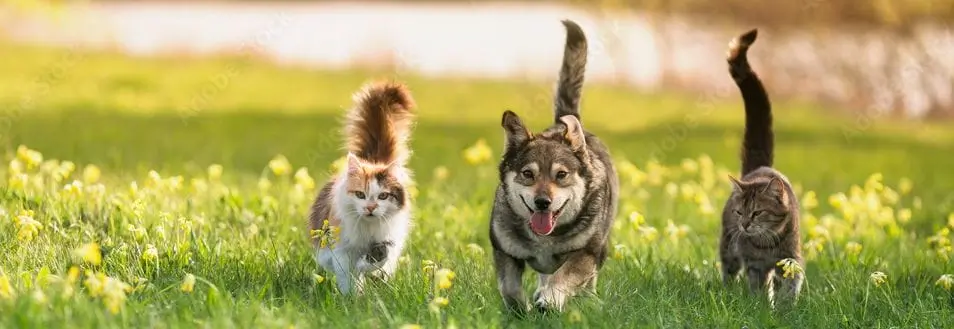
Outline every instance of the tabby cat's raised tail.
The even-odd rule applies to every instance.
[[[727,59],[730,73],[741,92],[744,102],[746,116],[742,152],[742,177],[762,166],[771,167],[773,163],[774,143],[774,134],[772,128],[772,121],[771,105],[766,91],[761,81],[750,65],[747,58],[747,51],[757,38],[757,28],[734,38],[730,44]]]

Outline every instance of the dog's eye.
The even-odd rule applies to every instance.
[[[356,191],[355,193],[354,191],[355,196],[359,199],[364,200],[366,197],[365,193],[360,191]]]
[[[389,198],[389,193],[385,192],[383,193],[378,194],[377,198],[380,200],[385,200]]]
[[[526,179],[533,179],[533,172],[530,170],[525,170],[520,174]]]
[[[556,179],[560,180],[564,179],[568,176],[568,172],[564,171],[560,171],[556,173]]]

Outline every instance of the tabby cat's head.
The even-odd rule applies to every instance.
[[[735,222],[740,233],[745,236],[771,238],[781,234],[790,218],[792,208],[792,197],[784,181],[778,177],[770,178],[757,178],[751,181],[740,181],[730,177],[733,185],[733,190],[726,208],[726,215],[736,219]]]

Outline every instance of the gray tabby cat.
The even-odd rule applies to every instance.
[[[774,303],[776,294],[793,302],[797,299],[804,279],[803,273],[799,272],[788,278],[783,277],[783,269],[776,263],[787,258],[795,259],[804,269],[800,251],[799,205],[788,180],[783,174],[772,168],[774,143],[772,124],[771,104],[760,80],[747,61],[747,50],[756,38],[758,30],[752,30],[736,38],[731,42],[727,57],[730,73],[741,92],[744,102],[746,116],[744,137],[742,149],[742,175],[740,180],[730,176],[733,190],[723,210],[722,219],[723,229],[719,249],[723,271],[723,279],[726,284],[735,279],[744,268],[751,292],[758,292],[767,289],[770,300]]]

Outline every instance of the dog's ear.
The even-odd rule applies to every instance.
[[[529,140],[532,136],[531,132],[526,127],[518,116],[513,112],[508,110],[503,113],[501,124],[505,131],[505,148],[510,149],[519,145]]]
[[[581,122],[573,115],[565,115],[559,118],[560,122],[567,127],[564,133],[564,138],[570,145],[574,151],[579,151],[584,149],[586,145],[585,136]]]

